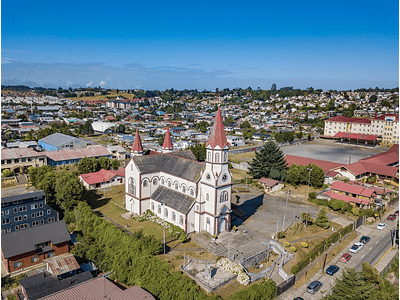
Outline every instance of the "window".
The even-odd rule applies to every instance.
[[[27,210],[27,207],[25,206],[20,206],[19,208],[19,212],[22,212]]]
[[[162,213],[161,212],[161,207],[162,206],[158,205],[158,214]]]
[[[31,263],[35,263],[35,262],[39,261],[39,257],[37,256],[31,258]]]
[[[51,209],[47,209],[47,214],[51,214]]]
[[[33,210],[38,208],[38,204],[37,203],[35,204],[31,204],[31,209]]]
[[[176,217],[176,216],[175,212],[172,212],[172,221],[175,221]]]
[[[151,210],[154,211],[154,202],[152,202],[151,205]]]
[[[153,181],[153,185],[157,185],[158,183],[157,179],[155,178]]]
[[[186,193],[186,187],[184,186],[182,186],[182,193]]]
[[[175,183],[175,190],[178,190],[179,186],[178,188],[178,183]]]
[[[196,210],[199,211],[200,210],[200,206],[198,205],[196,205]]]
[[[47,223],[53,222],[56,220],[54,219],[56,218],[52,217],[47,219]]]
[[[225,163],[228,159],[228,155],[226,151],[224,154],[224,161]]]
[[[39,221],[37,220],[38,221],[33,221],[32,224],[33,228],[34,227],[39,225]]]
[[[207,192],[206,197],[206,201],[209,201],[209,194]]]
[[[16,207],[14,207],[13,211],[14,213],[18,213],[18,208]]]
[[[44,215],[43,211],[38,211],[40,212],[36,212],[36,217],[40,217]]]
[[[190,196],[194,196],[194,190],[192,189],[190,189]]]
[[[216,153],[215,156],[215,161],[218,162],[219,162],[219,153]]]
[[[133,164],[131,164],[131,171],[133,171]]]
[[[22,261],[18,261],[20,262],[15,262],[14,264],[14,268],[18,268],[22,267],[23,264]]]
[[[9,233],[11,232],[11,228],[9,226],[7,229],[6,227],[6,232]]]
[[[44,219],[41,219],[40,222],[40,224],[44,224]]]
[[[136,188],[135,181],[131,176],[128,181],[128,193],[134,196],[136,196]]]
[[[210,224],[210,218],[208,216],[206,220],[207,224]]]
[[[5,215],[9,215],[9,209],[5,209],[4,211]]]
[[[22,216],[18,216],[14,217],[14,222],[17,222],[22,221]]]
[[[54,256],[55,254],[55,252],[54,251],[50,251],[49,253],[48,251],[47,257],[50,258]]]
[[[220,195],[220,202],[223,202],[228,201],[228,193],[226,192],[222,192]]]
[[[164,179],[161,180],[161,185],[164,185],[165,183]]]
[[[35,213],[31,213],[31,218],[35,218]]]
[[[179,221],[180,224],[183,225],[183,216],[180,216]]]
[[[28,215],[24,215],[23,218],[23,220],[27,220],[28,219]]]
[[[16,225],[15,228],[16,231],[20,230],[19,229],[19,225]]]
[[[171,188],[172,183],[170,182],[172,181],[168,180],[168,187]]]
[[[164,210],[164,216],[167,217],[168,217],[168,210],[166,207]]]
[[[43,203],[41,203],[43,202],[39,203],[39,207],[42,208],[43,207]]]
[[[148,186],[148,182],[149,181],[145,180],[143,182],[143,187],[147,187]]]
[[[211,162],[212,161],[211,158],[211,153],[208,153],[208,161]]]

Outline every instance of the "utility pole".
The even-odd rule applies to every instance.
[[[307,208],[306,223],[306,230],[307,228],[308,223],[309,209],[308,202],[309,194],[310,178],[312,169],[311,168],[307,168],[307,171],[309,171],[309,176],[308,185],[307,196],[306,200],[307,204]]]
[[[284,216],[282,229],[282,233],[284,231],[285,219],[285,214]]]
[[[290,190],[287,190],[286,193],[287,197],[286,202],[286,207],[288,203],[288,195],[290,194]]]

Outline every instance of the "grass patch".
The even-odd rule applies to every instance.
[[[3,183],[2,181],[1,185],[1,189],[13,187],[18,185],[18,184],[17,182],[7,183]]]
[[[246,175],[249,179],[250,176],[247,173],[247,172],[243,170],[233,169],[231,170],[232,174],[232,180],[235,182],[239,182],[243,179],[246,179]]]
[[[254,157],[255,159],[255,152],[253,151],[254,152],[249,152],[237,154],[229,155],[229,159],[230,161],[239,162],[249,162],[253,160]],[[245,146],[248,147],[250,146]]]

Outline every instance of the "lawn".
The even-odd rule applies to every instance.
[[[250,175],[247,175],[246,171],[242,170],[235,169],[231,169],[232,175],[233,179],[232,177],[233,182],[238,182],[243,179],[246,179],[246,176],[250,178]]]
[[[145,235],[153,235],[157,240],[162,241],[163,239],[163,227],[150,221],[138,222],[133,219],[126,219],[121,216],[128,211],[124,209],[124,197],[125,185],[120,185],[106,189],[104,198],[104,191],[99,189],[97,194],[92,191],[88,191],[87,203],[95,210],[100,212],[120,225],[124,226],[128,225],[128,231],[135,232],[142,230]],[[166,233],[167,240],[173,239]]]
[[[255,159],[255,152],[245,152],[247,153],[243,153],[237,154],[229,155],[229,161],[234,162],[249,162],[253,160],[254,157]]]

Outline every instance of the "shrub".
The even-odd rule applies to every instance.
[[[301,246],[304,248],[308,248],[308,243],[306,242],[301,242]]]
[[[298,251],[297,250],[297,248],[295,247],[291,247],[291,251],[294,252]]]
[[[183,259],[183,256],[181,255],[176,255],[175,258],[176,259],[178,260]]]
[[[187,241],[187,237],[186,237],[185,233],[181,233],[179,236],[179,242],[181,243],[185,243]]]
[[[280,239],[284,238],[285,237],[285,233],[280,231],[280,232],[277,233],[277,238]]]
[[[359,216],[360,212],[360,210],[358,208],[354,207],[353,207],[351,212],[353,212],[351,213],[355,216]]]
[[[3,177],[8,177],[12,175],[12,173],[9,169],[5,169],[4,171],[3,169],[2,176]]]
[[[292,274],[297,275],[297,274],[300,270],[299,266],[298,265],[294,265],[291,269]]]
[[[286,241],[284,243],[284,247],[289,247],[290,245],[290,243]]]

